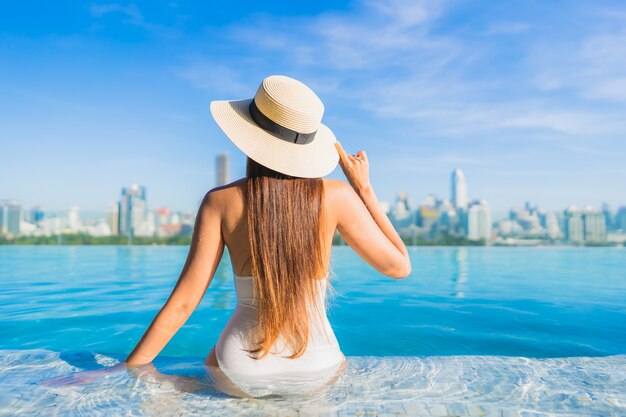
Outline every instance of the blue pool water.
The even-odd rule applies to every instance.
[[[0,416],[19,414],[99,414],[150,415],[151,410],[177,415],[200,410],[234,414],[337,415],[509,415],[626,415],[626,250],[617,248],[411,248],[413,272],[407,279],[398,281],[379,275],[346,247],[334,247],[332,260],[335,296],[328,316],[350,365],[338,382],[320,397],[305,399],[244,400],[224,397],[202,384],[202,360],[216,341],[236,302],[227,254],[200,306],[155,362],[161,372],[190,378],[201,387],[186,391],[170,381],[136,380],[123,373],[83,386],[57,389],[37,384],[43,380],[76,371],[117,363],[130,351],[168,295],[181,270],[188,249],[184,247],[3,246],[0,255]],[[139,403],[129,411],[120,404],[133,400]]]

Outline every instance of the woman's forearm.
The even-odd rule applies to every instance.
[[[348,155],[338,140],[334,144],[338,152],[340,165],[350,184],[367,208],[374,221],[386,237],[392,243],[402,256],[407,266],[405,270],[410,271],[410,261],[407,248],[391,223],[389,219],[379,203],[369,179],[369,163],[367,155],[364,150],[358,151],[356,155]]]
[[[152,362],[174,335],[186,321],[189,317],[189,313],[180,308],[173,307],[166,304],[156,316],[144,334],[139,342],[126,360],[127,365],[142,365]]]
[[[374,220],[384,234],[395,247],[399,250],[401,254],[408,258],[408,250],[387,216],[379,202],[374,190],[371,185],[366,188],[357,190],[355,190],[369,211]]]

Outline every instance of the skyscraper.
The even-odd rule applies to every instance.
[[[546,213],[545,218],[545,225],[544,225],[547,235],[551,239],[558,239],[561,233],[559,225],[559,219],[556,212],[550,212]]]
[[[111,231],[111,234],[115,236],[119,234],[119,227],[120,223],[119,219],[119,215],[120,203],[113,203],[112,205],[111,203],[107,212],[107,218],[106,220],[108,224]]]
[[[622,231],[626,231],[626,206],[621,206],[618,211],[615,222],[615,228],[617,229],[621,229]]]
[[[587,207],[584,212],[584,227],[585,241],[597,243],[607,241],[606,224],[606,220],[603,213],[590,207]]]
[[[602,208],[602,212],[605,218],[605,226],[607,230],[612,230],[614,225],[614,217],[609,205],[607,203],[603,203]]]
[[[22,219],[22,211],[20,203],[14,200],[8,200],[6,201],[0,201],[0,234],[8,234],[16,236],[20,234],[20,223]]]
[[[492,229],[492,221],[491,210],[488,202],[484,200],[480,200],[471,204],[468,210],[467,217],[467,237],[471,240],[483,240],[487,241],[491,239]]]
[[[68,226],[72,231],[77,232],[81,229],[82,224],[81,223],[80,215],[80,211],[79,207],[75,206],[74,206],[72,207],[71,207],[68,213]]]
[[[146,188],[137,184],[134,184],[129,187],[123,187],[121,194],[121,199],[119,203],[119,234],[122,235],[130,236],[134,235],[144,221],[146,216],[147,209],[146,192]]]
[[[225,153],[217,154],[216,161],[216,186],[222,186],[228,184],[229,180],[229,155]]]
[[[451,200],[454,207],[461,210],[465,210],[468,205],[468,198],[467,187],[465,178],[464,174],[461,170],[457,168],[453,172],[451,176]]]
[[[584,242],[585,237],[584,230],[584,223],[582,213],[576,206],[571,206],[565,211],[564,216],[564,228],[565,240],[571,243],[575,243],[579,244]]]
[[[45,217],[45,213],[41,207],[41,206],[36,205],[38,206],[32,206],[30,210],[29,217],[29,221],[34,224],[36,224],[44,220]]]
[[[0,235],[6,234],[8,231],[8,208],[5,201],[0,200]]]
[[[412,224],[414,224],[414,214],[410,207],[409,199],[408,194],[404,192],[398,193],[396,202],[391,211],[391,219],[395,227],[400,228],[407,227]]]

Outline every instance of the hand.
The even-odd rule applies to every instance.
[[[369,180],[369,163],[366,153],[362,150],[357,152],[356,155],[348,155],[338,141],[336,141],[335,145],[340,157],[340,165],[348,181],[358,195],[372,188]]]
[[[128,365],[128,374],[133,378],[150,383],[158,383],[167,382],[180,391],[194,393],[211,386],[194,377],[160,373],[153,363],[144,364],[133,366]]]
[[[74,373],[50,379],[40,382],[40,385],[51,387],[59,387],[88,384],[95,382],[108,375],[123,371],[127,368],[125,362],[118,363],[119,364],[106,368],[96,370],[84,371]]]

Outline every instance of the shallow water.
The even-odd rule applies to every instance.
[[[235,304],[231,270],[226,256],[197,311],[171,342],[156,363],[160,372],[193,377],[194,393],[179,385],[116,374],[89,385],[62,389],[39,386],[37,382],[73,371],[96,368],[116,363],[130,351],[168,295],[185,261],[186,247],[0,247],[0,371],[0,415],[33,415],[33,410],[43,415],[151,415],[178,415],[200,410],[208,414],[274,414],[279,411],[290,415],[373,415],[386,413],[416,415],[501,415],[502,410],[515,415],[626,415],[626,250],[613,248],[411,248],[413,274],[399,282],[377,274],[348,248],[333,248],[333,285],[336,292],[329,316],[350,366],[330,390],[314,398],[264,399],[252,400],[229,398],[212,390],[201,362],[212,347]]]
[[[531,359],[497,356],[368,357],[349,357],[347,369],[340,379],[325,392],[310,396],[243,399],[228,397],[212,388],[202,365],[202,358],[160,358],[156,365],[162,373],[191,377],[182,381],[159,380],[147,377],[130,377],[125,373],[114,374],[93,383],[80,386],[56,388],[43,387],[36,383],[47,378],[78,370],[114,364],[118,360],[102,355],[80,352],[60,354],[41,350],[0,352],[0,415],[53,415],[72,416],[77,415],[108,416],[118,414],[130,416],[150,415],[171,416],[199,414],[208,415],[354,416],[375,415],[447,416],[534,416],[557,415],[617,416],[626,414],[626,355],[597,358],[563,358]]]

